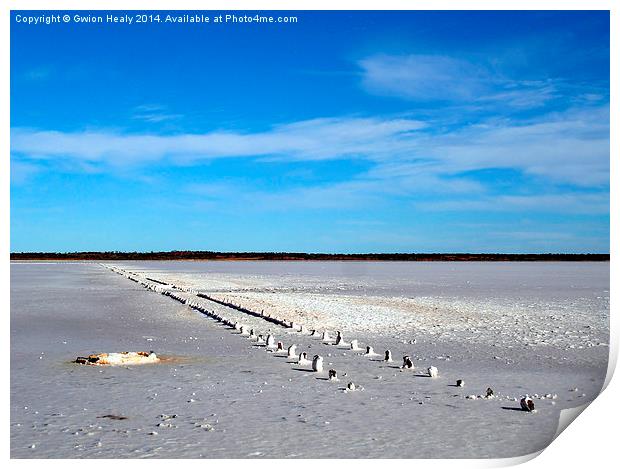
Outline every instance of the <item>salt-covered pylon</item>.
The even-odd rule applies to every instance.
[[[520,405],[523,411],[532,412],[535,410],[534,401],[527,395],[520,400]]]
[[[306,365],[310,362],[307,358],[307,353],[305,352],[301,352],[299,355],[297,363],[299,364],[297,365]]]
[[[315,355],[312,362],[312,368],[314,372],[322,372],[323,370],[323,359],[324,358],[319,355]]]
[[[411,359],[408,355],[404,355],[406,356],[403,356],[403,364],[401,367],[401,369],[409,370],[413,370],[415,368]]]
[[[337,331],[337,335],[335,345],[337,346],[344,345],[344,340],[341,331]]]

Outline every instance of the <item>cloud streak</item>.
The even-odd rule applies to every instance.
[[[186,187],[187,192],[200,197],[204,201],[217,201],[220,208],[234,206],[240,208],[251,206],[255,209],[269,211],[283,211],[303,209],[319,210],[331,209],[365,210],[371,207],[387,206],[394,198],[438,197],[469,196],[484,193],[484,187],[477,182],[463,179],[453,179],[446,181],[431,173],[423,172],[397,175],[371,171],[347,181],[291,187],[274,191],[261,190],[254,185],[245,181],[229,181],[192,184]]]
[[[515,212],[538,213],[553,213],[591,215],[604,215],[609,213],[609,206],[610,202],[608,193],[579,194],[574,193],[558,194],[512,195],[484,196],[478,199],[450,200],[444,200],[415,204],[419,208],[430,211],[463,212]]]
[[[362,72],[362,87],[372,94],[397,97],[420,102],[466,103],[470,105],[510,107],[514,109],[537,108],[560,96],[560,83],[556,80],[545,79],[533,80],[518,80],[512,79],[483,64],[476,64],[468,61],[447,56],[414,54],[408,55],[389,55],[381,54],[361,59],[358,64]]]
[[[246,133],[219,131],[202,134],[157,135],[151,134],[124,134],[107,131],[64,132],[45,130],[13,129],[11,147],[13,153],[28,156],[33,159],[69,159],[123,165],[142,164],[169,158],[179,162],[189,163],[204,160],[232,157],[283,157],[295,160],[320,160],[353,157],[357,155],[370,156],[388,151],[392,148],[401,148],[408,139],[407,134],[423,128],[425,124],[419,121],[403,119],[343,118],[327,118],[296,122],[275,127],[268,132]]]
[[[363,86],[372,93],[394,95],[411,99],[424,100],[470,100],[474,98],[485,90],[485,82],[489,79],[485,70],[465,61],[444,56],[420,55],[391,56],[386,55],[379,55],[362,59],[359,64],[363,72]]]
[[[39,160],[101,169],[147,165],[163,162],[174,165],[191,165],[222,158],[252,158],[258,161],[315,161],[357,159],[371,161],[379,172],[449,175],[467,171],[492,168],[507,168],[552,181],[583,186],[603,186],[609,183],[609,111],[607,107],[594,107],[547,115],[524,122],[500,121],[481,122],[447,131],[438,122],[386,117],[361,118],[347,117],[320,118],[284,124],[263,132],[235,132],[220,130],[202,134],[157,135],[153,134],[126,134],[110,131],[59,132],[54,130],[12,129],[11,149],[14,160],[35,163]]]
[[[132,116],[133,119],[151,123],[158,123],[173,120],[178,120],[184,116],[181,114],[176,114],[168,112],[167,107],[159,105],[142,105],[136,107]]]

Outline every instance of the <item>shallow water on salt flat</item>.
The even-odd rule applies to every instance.
[[[564,332],[527,332],[557,339],[529,346],[518,340],[523,334],[510,333],[496,343],[489,343],[508,323],[480,321],[498,311],[484,308],[509,308],[517,297],[525,297],[538,316],[540,304],[560,304],[564,314],[553,321],[586,344],[608,334],[609,264],[546,264],[542,267],[502,266],[498,289],[482,285],[493,278],[491,267],[456,264],[456,269],[476,270],[476,295],[463,293],[466,284],[449,264],[436,269],[415,286],[403,286],[414,299],[386,292],[390,282],[387,265],[364,267],[366,273],[336,274],[337,266],[287,265],[287,274],[277,273],[277,263],[121,263],[126,267],[161,280],[173,280],[256,306],[270,302],[296,303],[302,318],[319,305],[323,313],[312,319],[318,324],[342,324],[346,339],[357,337],[380,352],[390,347],[396,362],[391,365],[288,331],[204,300],[210,308],[239,319],[301,350],[324,355],[327,368],[336,368],[342,380],[333,384],[277,357],[191,309],[94,264],[11,264],[11,456],[16,457],[503,457],[522,455],[543,448],[552,439],[560,409],[582,404],[595,397],[605,377],[608,349],[605,345],[570,349]],[[181,360],[160,365],[98,369],[68,363],[77,356],[93,352],[150,349]],[[352,303],[363,309],[365,304],[385,309],[381,314],[369,315],[361,324],[419,315],[402,333],[381,327],[361,331],[349,326],[359,313],[340,318]],[[558,393],[557,400],[536,400],[538,414],[511,411],[519,404],[509,399],[527,393]],[[411,354],[419,371],[432,364],[440,369],[440,378],[433,380],[416,373],[401,373],[397,368],[403,354]],[[380,269],[376,283],[387,287],[361,293],[351,286],[373,283],[371,269]],[[470,401],[463,396],[483,393],[491,385],[500,399]],[[365,390],[346,394],[341,389],[351,379]],[[455,311],[462,315],[436,327],[437,317]],[[422,276],[424,268],[409,265],[390,268],[413,271]],[[100,418],[107,414],[127,416],[126,421]],[[536,283],[547,285],[549,297],[533,287]],[[320,282],[316,270],[325,268],[331,272]],[[452,386],[459,377],[467,381],[464,389]],[[470,321],[479,332],[458,325]],[[526,286],[514,287],[517,276]],[[503,300],[489,299],[490,291]],[[538,292],[528,297],[527,289]]]

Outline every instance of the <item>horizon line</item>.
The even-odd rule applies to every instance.
[[[610,260],[610,253],[571,253],[561,252],[529,253],[491,252],[389,252],[333,253],[282,251],[219,251],[197,250],[141,251],[68,251],[62,252],[40,251],[32,251],[10,252],[10,260],[56,259],[109,260],[225,260],[245,259],[245,260],[396,260],[547,260]]]

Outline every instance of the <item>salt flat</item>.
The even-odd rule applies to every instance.
[[[544,448],[555,433],[559,411],[594,399],[606,376],[609,334],[609,263],[412,263],[144,262],[114,264],[143,277],[194,289],[257,311],[261,309],[320,330],[342,330],[346,341],[357,337],[363,347],[369,343],[380,354],[389,347],[396,361],[391,364],[334,346],[203,299],[205,307],[255,328],[312,355],[323,355],[326,369],[337,369],[340,382],[326,381],[327,373],[317,374],[264,350],[237,332],[164,295],[157,294],[97,264],[11,264],[11,457],[333,457],[506,457],[523,455]],[[158,365],[106,368],[71,364],[77,355],[126,350],[153,350],[169,359]],[[534,399],[538,413],[520,412],[514,399],[526,394],[557,394],[557,399]],[[402,373],[398,368],[405,353],[412,357],[417,370]],[[494,390],[497,398],[469,400],[464,396],[484,394],[488,386]],[[439,369],[439,379],[425,378],[423,371],[432,364]],[[364,389],[345,393],[349,380]],[[454,387],[457,378],[466,380],[465,388]]]

